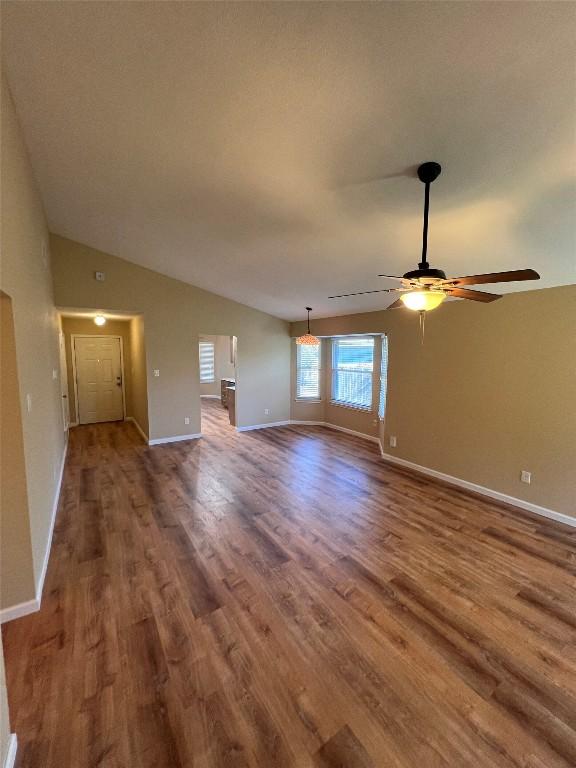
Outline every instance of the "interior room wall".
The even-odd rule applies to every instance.
[[[214,343],[215,357],[215,381],[211,383],[200,383],[200,392],[201,396],[220,396],[221,392],[221,378],[235,378],[235,369],[234,365],[231,361],[230,346],[230,336],[215,335],[211,336],[204,335],[200,335],[199,341],[205,341]]]
[[[402,309],[319,319],[315,319],[314,332],[322,336],[370,332],[387,333],[389,344],[388,392],[386,419],[379,432],[384,451],[411,462],[568,515],[576,516],[576,375],[576,285],[507,294],[501,300],[485,306],[465,301],[449,302],[426,316],[425,343],[421,343],[417,314]],[[521,469],[533,472],[531,485],[520,482]],[[291,335],[303,333],[304,323],[292,324]],[[397,448],[389,447],[390,435],[397,436]]]
[[[326,417],[325,408],[325,404],[328,391],[326,385],[328,343],[328,339],[321,339],[321,362],[320,389],[320,398],[317,400],[298,400],[296,396],[297,352],[298,347],[292,338],[291,350],[291,419],[298,421],[309,421],[324,422]]]
[[[1,632],[0,635],[0,765],[7,766],[7,759],[10,741],[10,724],[7,692],[3,650]]]
[[[378,335],[375,340],[372,397],[372,410],[357,409],[336,404],[331,401],[332,371],[332,338],[321,338],[321,396],[319,400],[297,400],[296,393],[297,346],[293,340],[291,355],[291,419],[295,421],[316,421],[326,423],[374,437],[378,436],[379,432],[378,409],[379,387],[379,376],[381,356],[381,347],[380,338]]]
[[[149,429],[152,440],[200,433],[200,408],[198,340],[200,334],[238,336],[237,395],[237,418],[239,427],[288,420],[290,415],[290,342],[288,322],[136,265],[120,258],[58,236],[52,236],[51,244],[55,297],[59,306],[88,307],[105,311],[128,311],[142,314],[146,330],[145,334],[147,366]],[[105,272],[104,282],[95,281],[95,271]],[[190,425],[183,423],[186,417],[190,417]],[[154,369],[159,370],[159,376],[153,376]]]
[[[72,335],[120,336],[122,340],[123,353],[125,405],[127,416],[133,416],[132,377],[132,370],[133,366],[131,354],[131,320],[108,320],[104,326],[97,326],[91,318],[63,316],[61,320],[62,330],[65,336],[66,358],[68,377],[68,398],[70,410],[70,422],[73,424],[77,422],[77,407],[74,381]]]
[[[130,323],[131,376],[131,398],[132,416],[138,425],[143,435],[147,437],[149,433],[146,353],[144,319],[140,316],[135,316]]]
[[[25,462],[30,536],[34,569],[34,585],[30,584],[24,567],[22,596],[29,600],[34,599],[41,584],[47,555],[54,509],[64,457],[65,437],[61,407],[58,318],[54,307],[50,267],[49,236],[43,209],[6,81],[2,76],[1,93],[1,188],[1,249],[2,257],[1,288],[12,300],[24,456]],[[23,508],[8,511],[13,515],[27,514]],[[3,483],[12,479],[3,477]]]
[[[16,356],[16,347],[11,299],[0,291],[0,609],[26,602],[35,592],[35,579],[29,516],[19,383]]]
[[[331,365],[332,353],[332,339],[326,340],[326,365],[324,370],[325,382],[325,391],[327,395],[325,399],[325,422],[377,438],[379,428],[378,415],[379,377],[381,354],[380,338],[376,337],[374,345],[374,361],[372,383],[372,405],[371,410],[355,409],[350,407],[334,404],[330,398],[332,369]]]

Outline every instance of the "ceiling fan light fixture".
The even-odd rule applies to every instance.
[[[303,335],[297,338],[296,339],[296,344],[301,345],[316,346],[320,344],[320,340],[316,337],[310,333],[310,311],[313,309],[310,307],[306,307],[307,313],[307,332]]]
[[[416,290],[401,294],[400,299],[407,308],[416,311],[429,311],[438,307],[445,300],[446,296],[444,292],[431,290]]]

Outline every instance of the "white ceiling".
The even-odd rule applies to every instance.
[[[576,283],[575,129],[576,4],[560,2],[201,3],[191,2],[8,2],[2,3],[4,53],[7,71],[52,231],[288,319],[301,318],[308,303],[318,316],[379,309],[391,302],[387,294],[328,301],[329,294],[394,285],[376,273],[400,274],[415,267],[420,255],[422,186],[414,175],[415,166],[426,159],[440,161],[444,172],[432,188],[430,262],[453,276],[531,266],[542,274],[541,282],[494,287],[505,291]]]

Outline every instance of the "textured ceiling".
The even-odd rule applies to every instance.
[[[504,291],[576,283],[575,132],[576,4],[560,2],[201,3],[197,2],[2,2],[4,54],[7,72],[52,231],[288,319],[301,318],[308,303],[318,316],[380,309],[392,301],[386,294],[328,301],[329,294],[394,285],[376,273],[401,274],[419,261],[423,189],[413,172],[425,160],[438,160],[445,170],[432,189],[430,261],[452,275],[532,266],[543,275],[539,283],[501,286]]]

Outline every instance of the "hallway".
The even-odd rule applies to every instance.
[[[224,407],[219,399],[201,397],[201,430],[203,435],[209,435],[225,437],[236,433],[235,428],[230,424],[228,410]]]
[[[71,429],[66,472],[41,611],[3,626],[12,719],[19,741],[18,768],[233,768],[316,768],[342,766],[349,768],[567,768],[576,762],[576,668],[573,653],[575,531],[388,466],[371,443],[319,427],[266,429],[244,434],[218,427],[220,413],[216,403],[202,404],[211,425],[202,439],[153,447],[144,446],[133,426],[116,422]]]

